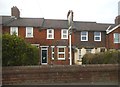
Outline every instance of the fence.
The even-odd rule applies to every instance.
[[[118,83],[119,72],[118,65],[116,64],[112,65],[112,64],[107,65],[103,64],[104,65],[71,65],[73,66],[65,65],[50,65],[30,66],[15,66],[3,67],[2,72],[2,79],[3,85],[14,84],[44,84],[65,83],[88,83],[93,84],[98,82],[111,83]]]

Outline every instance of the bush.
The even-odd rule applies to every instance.
[[[119,56],[120,56],[120,52],[118,51],[108,51],[103,53],[90,54],[92,53],[86,54],[85,54],[82,60],[82,63],[85,64],[116,64],[120,63]]]
[[[38,51],[38,48],[30,45],[31,44],[26,43],[22,38],[18,37],[15,35],[4,34],[2,37],[2,65],[5,66],[10,66],[25,65],[33,65],[38,64],[39,58],[38,53],[39,55]]]

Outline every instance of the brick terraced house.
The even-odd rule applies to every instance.
[[[43,65],[49,64],[62,65],[69,65],[70,60],[69,57],[69,45],[68,24],[68,20],[49,19],[39,18],[24,18],[20,17],[20,12],[19,10],[16,6],[11,8],[11,16],[0,16],[0,17],[2,20],[2,34],[9,33],[12,35],[15,31],[16,33],[16,35],[25,39],[25,41],[29,43],[38,47],[40,51],[39,50],[40,58],[40,64]],[[72,64],[74,64],[78,65],[82,64],[82,57],[87,53],[92,53],[103,52],[107,50],[114,49],[120,50],[120,16],[117,16],[115,20],[115,24],[109,24],[92,22],[74,21],[72,32]]]

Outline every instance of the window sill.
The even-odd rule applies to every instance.
[[[60,38],[63,39],[69,39],[67,38]]]
[[[53,38],[45,38],[50,40],[51,39],[55,39]]]
[[[114,42],[114,44],[119,44],[120,42]]]
[[[26,36],[25,38],[35,38],[33,36],[29,37]]]
[[[99,42],[102,40],[95,40],[93,41]]]
[[[83,41],[89,41],[87,40],[80,40]]]
[[[65,60],[65,58],[58,58],[58,60]]]

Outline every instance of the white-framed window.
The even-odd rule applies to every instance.
[[[81,34],[81,41],[88,41],[88,32],[86,31],[82,31]]]
[[[91,48],[87,48],[86,51],[86,53],[91,53],[92,51],[92,49]]]
[[[76,60],[80,60],[82,57],[81,53],[81,49],[79,49],[78,52],[78,59]]]
[[[65,60],[65,47],[64,46],[60,46],[56,49],[58,49],[58,60]]]
[[[54,29],[47,29],[47,39],[54,39]]]
[[[10,27],[10,33],[11,35],[16,34],[18,37],[18,27]]]
[[[26,37],[31,38],[33,37],[33,27],[26,27]]]
[[[68,39],[68,30],[66,29],[62,29],[61,32],[61,39]]]
[[[114,43],[120,43],[120,34],[118,33],[114,33]]]
[[[94,41],[101,41],[101,32],[94,32]]]
[[[51,53],[52,51],[51,57],[53,61],[54,59],[54,46],[51,46]]]

